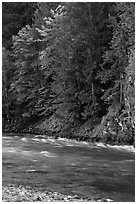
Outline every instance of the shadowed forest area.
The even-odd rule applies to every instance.
[[[102,2],[42,2],[38,3],[28,2],[3,2],[2,5],[2,73],[2,103],[3,131],[8,132],[47,134],[54,137],[63,137],[75,139],[101,142],[115,144],[127,144],[134,145],[135,129],[135,112],[134,108],[135,104],[135,13],[135,2],[108,2],[110,3]]]

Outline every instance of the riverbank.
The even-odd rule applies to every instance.
[[[13,128],[9,129],[3,128],[3,132],[7,132],[5,133],[11,132],[16,134],[21,133],[19,134],[23,134],[42,135],[49,136],[53,138],[61,138],[74,139],[78,141],[84,141],[96,143],[97,142],[110,145],[133,145],[135,148],[134,133],[134,132],[131,127],[127,132],[120,130],[119,126],[115,124],[112,124],[108,126],[107,125],[103,123],[98,121],[94,121],[94,122],[90,120],[89,121],[85,123],[80,125],[76,125],[75,127],[71,127],[66,128],[64,123],[57,118],[52,117],[49,119],[45,119],[29,124],[29,122],[23,126],[19,128]]]
[[[54,201],[59,202],[57,201],[66,202],[108,202],[113,201],[109,199],[97,198],[83,198],[76,195],[68,195],[62,194],[58,192],[46,191],[40,191],[36,189],[33,189],[29,186],[21,186],[23,185],[17,186],[13,185],[9,185],[7,186],[3,186],[2,189],[2,201],[5,202],[43,202],[52,202]]]

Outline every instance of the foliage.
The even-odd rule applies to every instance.
[[[9,105],[10,101],[9,100],[9,83],[8,79],[9,75],[9,65],[10,67],[9,58],[9,53],[4,47],[2,50],[2,107],[3,113],[2,111],[3,116],[3,120],[6,120],[9,126],[10,120]],[[5,122],[6,121],[3,121],[3,125]]]
[[[5,106],[5,118],[8,112],[12,115],[11,120],[16,122],[15,126],[23,130],[28,125],[45,119],[46,123],[42,122],[43,129],[43,124],[47,127],[49,123],[49,128],[63,135],[71,135],[73,138],[76,133],[84,134],[99,139],[103,138],[106,141],[120,141],[116,135],[117,134],[125,135],[125,142],[130,141],[132,144],[133,136],[129,137],[129,131],[134,132],[134,33],[134,3],[126,2],[119,3],[91,2],[72,2],[64,3],[42,2],[37,4],[37,8],[34,14],[32,26],[29,22],[22,27],[22,22],[18,34],[11,32],[10,35],[13,35],[12,60],[13,74],[9,83],[8,91],[11,93],[8,96],[9,106],[6,106],[7,102],[4,102]],[[33,3],[25,3],[21,6],[36,7]],[[4,67],[8,66],[7,56],[5,53],[4,62]],[[12,5],[19,7],[20,4],[13,3]],[[85,132],[81,129],[85,127]],[[9,22],[8,15],[6,20]],[[85,135],[79,137],[85,138]],[[13,108],[11,110],[11,103]],[[54,122],[56,127],[54,128]],[[98,126],[94,129],[97,124]]]
[[[8,48],[6,49],[11,49],[12,43],[12,35],[16,35],[21,28],[28,24],[29,25],[33,24],[32,23],[32,17],[36,8],[37,8],[37,3],[23,2],[2,2],[2,39],[3,47]]]
[[[44,60],[43,64],[54,67],[54,81],[52,85],[52,89],[54,93],[58,96],[54,102],[57,110],[57,114],[64,116],[69,121],[71,125],[76,123],[82,123],[97,114],[100,115],[100,107],[101,103],[100,99],[101,91],[100,83],[96,79],[96,74],[99,67],[99,59],[101,62],[101,55],[104,49],[104,47],[108,42],[110,40],[109,31],[105,25],[107,17],[105,13],[107,8],[109,10],[110,5],[105,5],[100,3],[98,6],[95,3],[92,8],[91,4],[85,3],[69,3],[59,9],[61,10],[54,14],[55,15],[54,20],[51,21],[52,43],[52,45],[49,45],[43,54],[44,56]],[[100,19],[96,19],[92,22],[96,25],[94,28],[90,19],[93,14],[95,9],[99,11],[103,10]],[[96,33],[98,28],[98,35],[100,35],[100,42]],[[105,41],[103,46],[102,39],[104,35]],[[104,20],[102,16],[105,18]]]
[[[110,106],[108,110],[108,116],[111,115],[118,123],[121,127],[125,134],[129,133],[129,129],[134,129],[134,98],[135,100],[134,93],[134,77],[135,73],[134,68],[134,45],[135,31],[134,24],[135,26],[134,17],[134,3],[117,3],[115,7],[116,12],[116,16],[110,19],[112,23],[113,29],[113,38],[112,38],[110,50],[106,51],[104,56],[103,69],[100,73],[101,80],[105,83],[109,81],[113,81],[110,86],[106,91],[102,98],[107,101]],[[131,136],[134,137],[134,134]],[[132,134],[132,130],[131,132],[130,134]]]
[[[18,108],[19,115],[23,118],[28,120],[34,120],[40,116],[47,115],[47,111],[49,115],[52,111],[50,105],[50,77],[45,76],[45,72],[42,67],[40,61],[40,54],[42,51],[45,43],[46,43],[43,38],[47,34],[43,32],[38,28],[36,27],[37,21],[36,24],[33,24],[32,27],[28,26],[24,27],[18,34],[18,35],[13,37],[13,53],[15,61],[16,68],[15,75],[13,82],[11,85],[11,89],[16,95],[16,101]]]

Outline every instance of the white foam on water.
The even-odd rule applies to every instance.
[[[81,146],[81,147],[87,147],[92,149],[94,148],[94,149],[97,149],[99,151],[101,150],[98,148],[100,146],[100,147],[106,147],[103,144],[99,143],[99,144],[98,143],[96,144],[95,143],[87,142],[86,141],[80,141],[80,142],[78,141],[78,146]],[[97,144],[98,144],[98,145]]]
[[[26,172],[36,172],[36,170],[34,169],[28,169],[30,170],[26,170]]]
[[[76,166],[78,164],[72,163],[71,164],[72,166]]]
[[[135,152],[135,148],[133,146],[127,145],[112,145],[106,144],[106,145],[102,143],[95,143],[97,147],[110,148],[120,150],[122,151]]]
[[[49,157],[56,157],[56,156],[49,153],[47,154],[48,153],[44,154],[44,156]]]
[[[48,151],[42,151],[40,152],[41,154],[50,153]]]
[[[60,143],[66,146],[80,146],[80,142],[75,140],[68,139],[64,138],[59,138],[56,140],[62,142]]]
[[[15,149],[10,147],[11,148],[3,148],[2,152],[4,153],[4,152],[8,153],[7,152],[15,153],[17,151]]]
[[[62,145],[58,144],[56,144],[55,147],[64,147]]]
[[[41,139],[42,142],[46,143],[48,141],[45,139]]]
[[[39,135],[39,137],[46,138],[46,136],[44,135]]]
[[[105,144],[101,143],[96,143],[97,148],[98,147],[101,147],[106,148],[107,146]]]
[[[135,160],[130,159],[128,160],[123,160],[126,162],[134,162]]]
[[[51,144],[55,146],[56,147],[62,147],[62,143],[61,145],[57,139],[48,138],[47,140],[46,138],[46,142]]]
[[[65,141],[68,139],[64,138],[59,138],[56,140]]]
[[[122,150],[130,152],[135,152],[135,148],[132,146],[126,145],[120,146],[116,145],[110,146],[112,145],[107,145],[107,147],[119,150],[124,151]]]
[[[14,138],[11,137],[3,136],[2,139],[9,139],[10,140]]]
[[[71,147],[72,145],[72,147],[77,145],[70,143],[68,143],[64,145],[69,146]]]
[[[82,147],[97,148],[96,145],[92,145],[91,143],[85,141],[81,141],[73,140],[65,138],[58,138],[57,140],[61,142],[61,144],[65,145],[66,146],[71,146]]]
[[[40,153],[45,155],[43,156],[50,157],[56,157],[56,155],[47,151],[41,151]]]
[[[23,154],[26,154],[27,155],[33,152],[24,150],[20,152]]]
[[[22,141],[27,142],[27,138],[23,137],[25,138],[21,138]]]
[[[40,141],[40,139],[34,138],[31,139],[35,141]]]
[[[38,138],[46,138],[46,136],[44,135],[36,135],[33,137]]]
[[[78,141],[65,138],[58,138],[57,140],[61,142],[61,144],[65,145],[66,146],[80,146],[80,142]]]
[[[48,137],[48,141],[55,142],[55,139],[49,138]]]
[[[106,199],[107,202],[113,202],[115,200],[110,199]]]
[[[80,142],[85,145],[89,145],[89,143],[85,141],[82,141],[84,142]]]

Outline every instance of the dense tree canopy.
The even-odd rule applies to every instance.
[[[9,127],[16,130],[23,130],[27,125],[44,119],[61,118],[61,123],[60,134],[74,134],[77,128],[83,127],[89,121],[89,137],[92,137],[93,133],[106,140],[113,140],[133,143],[134,139],[134,53],[135,24],[134,19],[135,14],[134,7],[134,3],[117,3],[93,2],[45,3],[43,2],[36,5],[32,3],[13,3],[13,7],[17,10],[22,10],[22,17],[16,26],[15,14],[14,9],[11,15],[15,21],[10,20],[7,14],[9,6],[8,3],[3,4],[3,16],[5,16],[3,23],[4,30],[3,31],[3,76],[3,112],[4,124]],[[5,50],[10,48],[7,40],[6,31],[12,23],[15,27],[11,29],[9,35],[12,36],[12,50]],[[11,70],[10,80],[7,84],[7,77]],[[27,8],[24,13],[23,8]],[[115,135],[122,135],[120,137]]]
[[[32,23],[33,18],[32,17],[37,6],[37,3],[23,2],[2,2],[2,42],[4,47],[10,49],[10,48],[12,44],[12,36],[17,34],[20,29],[26,25],[31,25]]]

